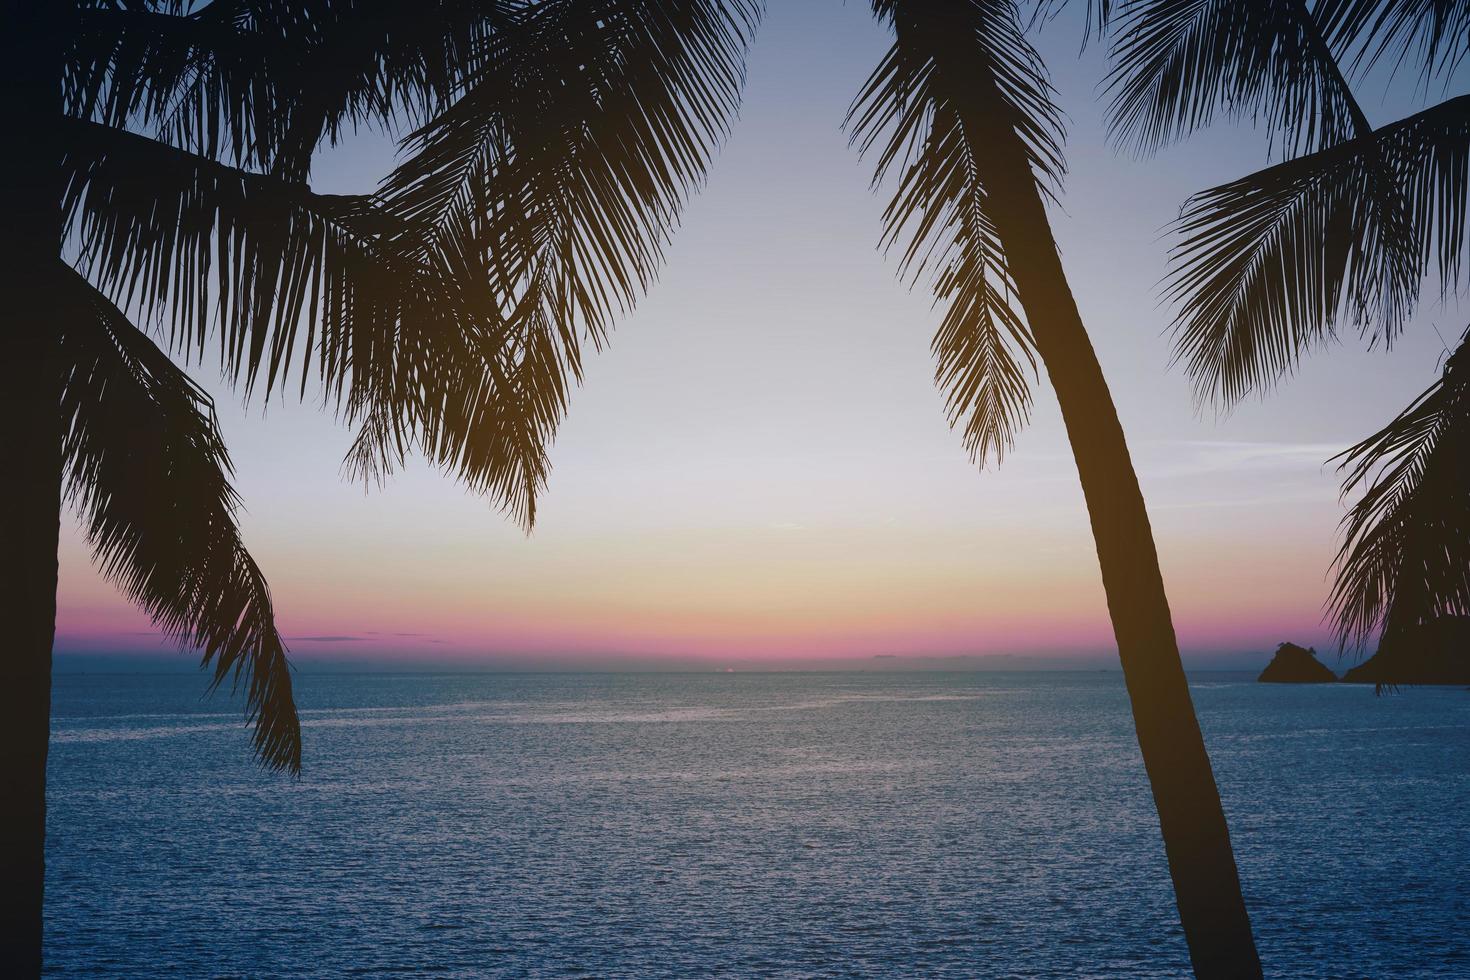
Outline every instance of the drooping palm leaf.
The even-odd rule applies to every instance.
[[[663,245],[688,192],[699,183],[736,107],[744,74],[742,58],[758,9],[746,0],[548,0],[530,7],[515,26],[498,32],[481,71],[464,97],[409,139],[410,158],[384,184],[385,205],[408,223],[426,227],[425,250],[474,238],[508,303],[532,289],[545,291],[542,301],[595,334],[635,301],[657,270]]]
[[[1388,426],[1339,456],[1347,473],[1343,486],[1344,496],[1363,488],[1363,495],[1344,519],[1344,540],[1335,562],[1336,578],[1329,609],[1344,647],[1361,645],[1373,633],[1382,631],[1385,648],[1408,629],[1443,617],[1470,615],[1470,335],[1468,331],[1438,380]]]
[[[1288,153],[1307,152],[1367,134],[1371,129],[1344,79],[1320,26],[1303,0],[1132,0],[1121,4],[1115,15],[1113,65],[1108,81],[1112,132],[1118,143],[1148,153],[1209,125],[1220,114],[1263,122],[1281,136]]]
[[[424,122],[447,105],[478,66],[490,35],[521,3],[505,0],[314,0],[216,2],[202,4],[161,2],[129,6],[105,5],[80,11],[67,54],[68,113],[118,127],[126,126],[200,154],[298,181],[306,179],[313,150],[323,138],[335,140],[344,128],[370,124],[393,130],[404,123]]]
[[[364,391],[350,406],[347,416],[358,424],[357,435],[343,465],[348,476],[369,483],[382,483],[415,452],[462,482],[470,491],[486,495],[527,530],[534,524],[537,494],[544,488],[549,469],[547,448],[557,420],[544,414],[545,393],[538,378],[527,379],[527,359],[503,331],[483,331],[472,325],[461,332],[433,335],[399,363],[405,367]]]
[[[1175,346],[1202,398],[1229,403],[1290,373],[1305,350],[1334,338],[1343,325],[1390,345],[1415,306],[1424,275],[1433,270],[1448,289],[1459,280],[1466,243],[1466,195],[1470,188],[1470,97],[1458,97],[1374,132],[1370,140],[1353,139],[1198,194],[1187,203],[1176,227],[1182,239],[1174,252],[1167,294],[1178,303]],[[1378,191],[1385,174],[1397,192],[1389,202]]]
[[[351,371],[379,373],[371,358],[394,358],[393,335],[414,299],[432,287],[432,272],[398,262],[375,242],[387,219],[374,215],[371,199],[318,196],[305,187],[234,168],[125,131],[79,121],[67,124],[65,213],[68,229],[76,228],[84,272],[113,300],[151,320],[168,318],[175,350],[202,359],[212,338],[217,343],[226,374],[251,389],[260,381],[268,392],[285,379],[300,354],[303,380],[309,366],[319,369],[330,387],[341,387]],[[298,334],[303,324],[312,335],[298,349]],[[353,363],[338,355],[350,350]]]
[[[1470,3],[1465,0],[1320,0],[1315,12],[1334,48],[1348,52],[1351,69],[1358,74],[1365,74],[1387,60],[1395,72],[1409,64],[1417,63],[1421,78],[1426,82],[1439,75],[1448,79],[1463,62],[1470,51]]]
[[[649,283],[682,197],[698,178],[733,109],[742,70],[738,59],[756,10],[748,3],[537,3],[507,13],[507,5],[450,0],[436,6],[448,24],[522,24],[502,42],[487,26],[477,35],[422,27],[400,59],[420,68],[369,84],[348,71],[338,93],[416,85],[435,98],[459,93],[465,78],[476,78],[475,90],[424,133],[454,129],[480,153],[481,126],[514,134],[499,169],[448,173],[463,195],[434,215],[405,209],[402,193],[383,209],[376,198],[332,199],[313,194],[297,179],[276,180],[111,128],[74,123],[68,214],[80,217],[83,258],[106,291],[147,317],[168,316],[176,345],[202,357],[207,337],[217,336],[228,374],[270,392],[300,356],[302,384],[312,358],[360,435],[347,464],[356,475],[382,476],[413,448],[497,499],[525,524],[534,519],[534,493],[545,477],[545,450],[567,401],[569,377],[580,374],[580,330],[600,339],[609,319]],[[161,5],[174,18],[213,19],[206,34],[217,47],[234,30],[259,49],[261,37],[287,38],[288,55],[299,53],[298,4]],[[313,0],[307,37],[317,46],[354,40],[364,65],[372,65],[379,30],[412,5],[384,0],[366,5]],[[407,161],[402,172],[419,178],[396,187],[412,196],[440,178],[443,158]],[[205,78],[222,55],[200,42],[168,53]],[[190,111],[204,120],[230,118],[230,107],[211,103]],[[278,83],[290,73],[271,66],[275,97],[298,82]],[[607,283],[623,287],[614,304]],[[519,89],[500,85],[508,71]]]
[[[238,499],[230,483],[231,467],[208,397],[103,296],[73,272],[63,307],[58,310],[61,344],[67,367],[61,408],[65,432],[66,496],[80,512],[100,570],[145,610],[159,627],[202,654],[202,665],[212,668],[214,684],[244,685],[257,753],[268,766],[299,772],[301,763],[300,729],[291,693],[291,669],[274,622],[271,598],[262,573],[244,547],[234,517]]]
[[[983,179],[984,129],[975,124],[984,113],[1009,119],[1025,142],[1038,179],[1055,187],[1063,172],[1061,124],[1040,61],[1023,35],[1014,3],[991,0],[965,0],[946,5],[876,1],[874,11],[894,25],[896,40],[855,101],[847,121],[860,152],[877,152],[876,184],[897,171],[897,188],[885,212],[884,248],[901,243],[900,273],[911,282],[929,278],[945,313],[932,345],[936,360],[935,381],[946,394],[950,424],[962,429],[966,447],[978,461],[1000,460],[1029,415],[1029,375],[1035,375],[1036,357],[1028,328],[1014,304],[1013,287],[1004,252],[986,212],[988,192]],[[991,105],[985,92],[997,93]]]
[[[148,316],[168,318],[174,350],[201,360],[215,342],[227,374],[250,393],[257,385],[268,394],[296,370],[303,394],[309,376],[318,376],[348,423],[362,423],[363,432],[348,461],[353,475],[369,477],[387,472],[409,451],[420,451],[526,523],[545,477],[545,440],[539,428],[525,433],[524,383],[506,380],[506,330],[489,286],[460,264],[446,268],[444,252],[430,254],[406,244],[401,221],[370,197],[322,196],[299,184],[230,167],[143,137],[81,121],[68,123],[66,215],[77,228],[83,268],[111,298]]]
[[[744,76],[743,52],[760,10],[747,0],[549,0],[530,6],[491,38],[490,50],[464,95],[407,141],[409,156],[382,188],[383,206],[413,231],[396,243],[417,255],[489,286],[511,332],[499,354],[500,369],[511,382],[500,417],[525,424],[511,440],[534,446],[548,443],[565,409],[571,385],[581,376],[583,338],[600,346],[614,317],[628,311],[651,283],[686,196],[700,181],[734,114]],[[534,520],[534,499],[525,520]]]
[[[1091,41],[1094,32],[1100,37],[1106,36],[1111,25],[1117,5],[1114,0],[1085,0],[1083,19],[1083,48]],[[1034,7],[1031,19],[1032,25],[1040,25],[1051,21],[1070,5],[1069,0],[1039,0]]]

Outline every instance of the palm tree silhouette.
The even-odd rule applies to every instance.
[[[1458,95],[1376,129],[1370,125],[1349,82],[1381,69],[1388,75],[1417,70],[1422,92],[1438,81],[1447,86],[1470,50],[1470,8],[1462,4],[1383,2],[1379,0],[1280,0],[1252,5],[1210,0],[1188,4],[1141,0],[1120,5],[1112,87],[1115,133],[1142,151],[1185,136],[1222,112],[1263,122],[1279,135],[1287,160],[1189,199],[1181,212],[1168,292],[1178,303],[1176,348],[1203,400],[1228,407],[1252,391],[1265,390],[1291,373],[1304,353],[1333,341],[1341,328],[1354,329],[1372,346],[1390,347],[1415,311],[1426,276],[1438,276],[1443,297],[1463,284],[1470,185],[1470,96]],[[1463,396],[1467,344],[1463,337],[1440,379],[1386,428],[1343,453],[1344,495],[1365,490],[1345,519],[1329,612],[1343,648],[1361,647],[1377,632],[1385,653],[1420,623],[1470,612],[1470,475],[1463,450],[1470,405]]]
[[[1194,968],[1199,977],[1259,977],[1260,969],[1218,792],[1182,667],[1148,516],[1113,401],[1069,286],[1050,227],[1044,199],[1055,194],[1064,168],[1060,119],[1040,59],[1023,35],[1016,4],[999,0],[950,2],[872,0],[875,13],[894,27],[895,42],[856,100],[848,120],[860,149],[878,155],[877,180],[898,170],[896,193],[886,212],[886,243],[901,244],[901,264],[907,276],[929,276],[946,311],[934,341],[937,383],[947,391],[950,417],[976,459],[1000,458],[1029,412],[1028,373],[1040,360],[1053,384],[1081,479],[1140,746],[1155,800],[1178,907]]]
[[[78,510],[101,570],[212,670],[212,685],[243,686],[258,756],[270,768],[299,771],[302,747],[288,664],[264,577],[240,540],[228,459],[208,398],[164,351],[188,361],[213,357],[247,400],[319,384],[324,400],[358,432],[344,468],[371,483],[419,453],[530,527],[546,472],[546,451],[579,370],[583,337],[599,344],[610,318],[634,302],[654,274],[667,231],[724,133],[742,78],[741,56],[755,13],[745,2],[614,0],[416,0],[18,0],[6,3],[0,69],[19,133],[0,180],[8,220],[0,232],[7,353],[0,361],[0,420],[10,469],[5,482],[3,612],[12,629],[1,702],[0,775],[8,802],[0,819],[0,957],[10,976],[38,975],[41,969],[46,770],[59,525],[63,501]],[[319,195],[308,184],[318,146],[363,126],[405,136],[407,156],[374,195]],[[162,325],[162,350],[138,323]]]

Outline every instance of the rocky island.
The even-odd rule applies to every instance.
[[[1316,659],[1315,649],[1306,649],[1287,641],[1279,645],[1271,662],[1258,677],[1258,682],[1273,683],[1329,683],[1338,681],[1336,673]]]

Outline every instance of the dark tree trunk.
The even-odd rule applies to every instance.
[[[0,524],[0,619],[5,623],[4,658],[0,674],[0,846],[0,958],[7,976],[39,976],[41,966],[47,759],[51,697],[51,659],[55,617],[61,478],[58,375],[54,355],[41,343],[18,343],[8,335],[0,376],[0,421],[7,467]],[[19,325],[9,317],[12,332]]]
[[[977,145],[988,148],[981,175],[988,192],[987,210],[995,223],[1038,350],[1058,398],[1087,503],[1108,604],[1135,721],[1136,732],[1155,801],[1179,911],[1196,975],[1201,978],[1251,978],[1261,973],[1222,806],[1181,663],[1148,515],[1113,401],[1068,284],[1036,181],[1017,133],[1000,119],[966,121],[984,133]]]
[[[0,907],[0,961],[7,977],[39,976],[42,962],[47,749],[49,736],[51,657],[55,620],[62,461],[56,310],[47,285],[55,281],[61,241],[61,162],[56,136],[61,100],[60,42],[66,28],[66,4],[57,0],[6,0],[0,34],[0,82],[11,134],[0,167],[0,359],[0,447],[5,463],[0,500],[0,621],[5,624],[0,665]]]

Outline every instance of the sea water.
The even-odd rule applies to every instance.
[[[253,766],[236,701],[200,698],[203,680],[193,675],[58,675],[49,789],[46,954],[50,975],[210,977],[448,976],[681,977],[733,976],[1176,977],[1188,971],[1161,843],[1119,673],[300,674],[305,770],[298,781]],[[1363,686],[1261,686],[1242,674],[1194,674],[1192,690],[1218,778],[1261,954],[1271,977],[1470,977],[1470,691],[1426,688],[1380,698]]]

